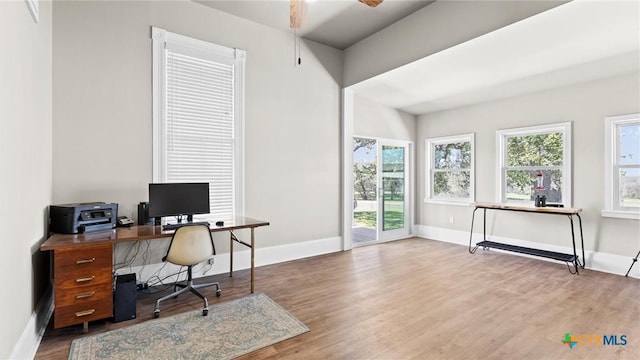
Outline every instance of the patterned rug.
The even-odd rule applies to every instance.
[[[69,360],[118,359],[231,359],[309,331],[305,325],[264,294],[254,294],[239,299],[210,306],[208,316],[202,316],[201,310],[155,319],[127,327],[95,335],[77,339],[72,342],[69,356]]]

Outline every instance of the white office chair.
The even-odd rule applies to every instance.
[[[216,286],[216,296],[220,297],[221,291],[219,282],[200,284],[194,284],[192,277],[192,267],[208,259],[215,254],[215,248],[210,230],[207,225],[198,224],[196,225],[186,225],[179,228],[175,231],[171,240],[167,254],[162,260],[170,262],[177,265],[187,266],[187,274],[188,276],[186,284],[175,283],[174,292],[157,300],[155,306],[153,314],[156,319],[160,314],[159,306],[161,301],[171,298],[175,298],[179,295],[188,291],[192,292],[204,301],[203,316],[207,316],[208,312],[208,300],[195,289],[211,286]],[[178,286],[182,289],[177,290]]]

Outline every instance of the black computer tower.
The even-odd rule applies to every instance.
[[[119,322],[134,319],[136,318],[136,297],[137,293],[136,278],[136,274],[125,274],[116,276],[116,283],[114,295],[114,322]]]

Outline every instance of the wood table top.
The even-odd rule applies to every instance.
[[[161,225],[136,225],[128,227],[119,227],[109,230],[100,231],[78,234],[63,234],[53,233],[41,246],[40,251],[54,250],[60,248],[64,248],[82,246],[90,246],[103,243],[113,243],[155,239],[171,237],[175,230],[163,230]],[[209,229],[213,232],[227,231],[260,227],[269,225],[270,222],[239,216],[230,221],[225,221],[224,225],[218,226],[211,224]]]
[[[580,208],[554,207],[547,206],[545,207],[539,207],[516,205],[496,203],[487,203],[476,203],[473,205],[477,208],[493,209],[504,210],[519,211],[541,213],[563,214],[568,215],[573,215],[577,214],[583,210]]]

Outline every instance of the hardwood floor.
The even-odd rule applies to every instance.
[[[416,238],[357,248],[353,250],[256,268],[256,291],[265,293],[307,325],[312,331],[246,355],[242,359],[613,359],[637,359],[640,352],[640,280],[617,275],[585,270],[578,276],[569,274],[565,265],[480,249],[474,256],[463,246]],[[71,340],[82,336],[82,325],[55,330],[49,324],[35,359],[67,359]],[[215,304],[248,295],[249,271],[239,271],[231,278],[223,274],[210,277],[221,282],[223,293],[220,298],[215,298],[214,287],[204,290],[210,302],[209,316],[215,316]],[[89,335],[152,320],[153,303],[160,294],[138,296],[138,319],[117,323],[106,321],[90,323]],[[187,295],[162,304],[162,317],[201,307],[198,297]],[[581,336],[582,343],[571,349],[562,342],[566,332],[572,336],[593,335],[594,345],[588,345],[589,337]],[[626,335],[626,346],[605,346],[595,343],[604,336],[616,335],[619,343],[622,335]]]

